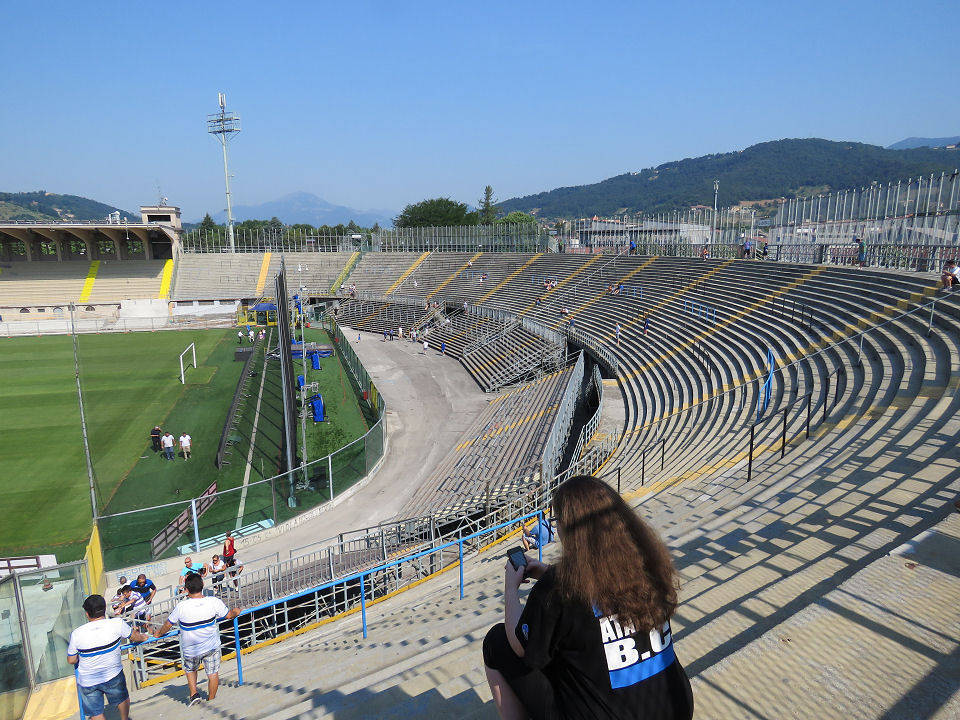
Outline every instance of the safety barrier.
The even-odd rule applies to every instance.
[[[581,350],[573,366],[563,394],[558,404],[553,424],[544,444],[542,459],[543,472],[549,477],[555,476],[572,428],[573,418],[582,395],[585,367],[584,354]]]

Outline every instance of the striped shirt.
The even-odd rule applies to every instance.
[[[220,598],[208,596],[197,598],[188,598],[180,602],[169,615],[168,620],[174,627],[179,627],[182,651],[185,658],[198,658],[220,646],[219,620],[228,615],[228,609]]]
[[[71,658],[79,655],[78,670],[78,682],[83,687],[91,687],[112,679],[122,671],[121,656],[121,647],[124,639],[130,636],[132,629],[126,622],[118,618],[105,619],[101,618],[87,623],[72,631],[68,644],[67,653]]]
[[[147,603],[144,597],[139,592],[131,591],[130,596],[122,599],[127,603],[124,610],[125,613],[131,613],[136,617],[147,610]]]

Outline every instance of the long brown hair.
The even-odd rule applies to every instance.
[[[603,615],[617,615],[621,623],[628,622],[638,631],[647,631],[660,626],[672,617],[678,603],[678,578],[667,547],[659,537],[624,501],[614,490],[598,479],[588,476],[575,476],[562,484],[554,494],[553,505],[563,549],[556,571],[557,590],[562,598],[592,606]]]

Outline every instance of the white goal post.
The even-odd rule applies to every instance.
[[[192,364],[195,369],[197,368],[196,352],[194,343],[190,343],[183,352],[179,355],[180,375],[181,383],[185,385],[185,378],[184,357],[188,352],[192,353]],[[187,368],[190,364],[190,360],[188,359]]]

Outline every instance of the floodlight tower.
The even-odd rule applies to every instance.
[[[219,113],[208,115],[207,124],[207,131],[218,138],[222,146],[225,179],[227,210],[227,220],[230,252],[235,253],[234,227],[228,166],[228,153],[227,146],[230,139],[234,134],[239,133],[241,129],[239,115],[225,110],[225,93],[218,93]]]

